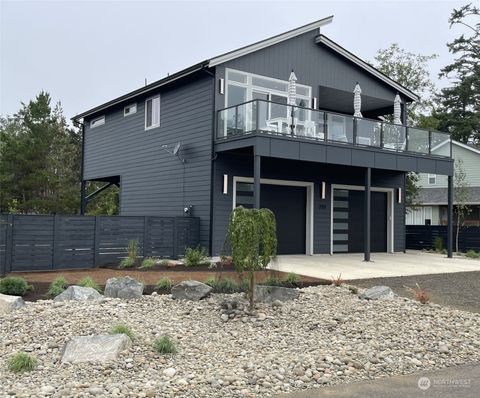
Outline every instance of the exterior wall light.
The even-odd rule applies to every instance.
[[[402,203],[402,188],[398,188],[398,197],[397,199],[398,203]]]
[[[321,184],[321,199],[325,199],[326,197],[326,183],[324,180]]]
[[[223,176],[223,194],[228,194],[228,176],[229,175],[225,174]]]
[[[219,92],[222,96],[224,94],[225,88],[225,82],[223,78],[220,78],[219,81]]]

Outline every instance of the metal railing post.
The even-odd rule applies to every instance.
[[[428,154],[431,155],[432,143],[432,133],[429,129],[428,134]]]
[[[260,130],[259,125],[259,109],[260,103],[258,99],[255,102],[256,108],[256,112],[255,119],[256,117],[255,126],[255,130],[258,131]]]
[[[358,120],[355,116],[353,119],[353,126],[352,143],[353,145],[357,145],[357,126]]]
[[[384,148],[384,123],[382,122],[380,122],[380,148]]]
[[[409,151],[409,129],[406,125],[405,128],[405,151]]]
[[[238,127],[238,106],[235,106],[235,134],[237,133]]]
[[[328,141],[328,116],[327,112],[324,112],[323,116],[324,120],[324,141]]]

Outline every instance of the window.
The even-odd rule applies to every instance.
[[[154,128],[160,126],[160,95],[150,98],[145,101],[145,128],[146,130]]]
[[[101,116],[91,120],[90,123],[90,128],[94,128],[105,124],[105,115]]]
[[[135,103],[136,104],[131,104],[125,107],[124,110],[124,117],[127,116],[128,116],[137,112],[137,104]]]
[[[428,174],[428,184],[431,185],[435,185],[436,183],[436,176],[437,178],[436,174]]]

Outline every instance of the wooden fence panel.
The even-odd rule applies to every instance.
[[[15,215],[12,228],[11,271],[32,271],[49,270],[53,269],[54,226],[54,216],[48,215]]]
[[[128,255],[128,242],[135,239],[138,243],[138,257],[149,257],[176,258],[184,253],[186,247],[196,247],[199,242],[199,219],[194,217],[114,216],[96,216],[22,215],[0,215],[0,275],[14,271],[34,271],[81,268],[89,268],[111,263],[117,263]]]

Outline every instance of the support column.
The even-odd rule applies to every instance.
[[[448,224],[447,235],[447,248],[448,258],[453,258],[453,177],[448,175],[448,199],[447,220]]]
[[[87,201],[86,200],[86,181],[82,180],[81,185],[81,195],[80,210],[80,214],[83,215],[85,214]]]
[[[254,157],[254,208],[256,209],[260,209],[260,188],[261,186],[260,182],[261,174],[261,156],[255,154]]]
[[[370,167],[365,170],[365,196],[364,205],[365,203],[364,212],[365,219],[364,222],[364,261],[370,261],[370,255],[371,233],[371,198],[371,169]]]

